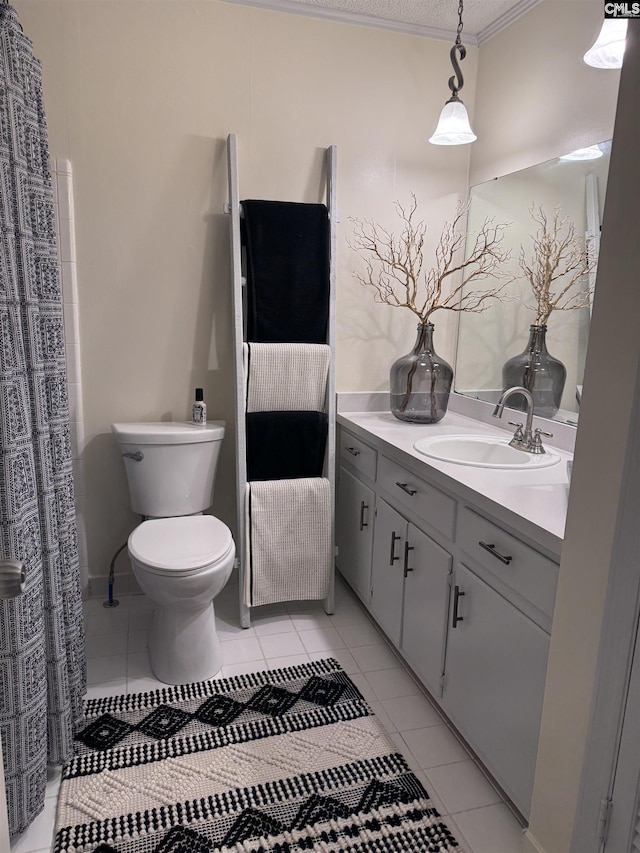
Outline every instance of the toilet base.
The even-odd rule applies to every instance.
[[[219,672],[222,665],[222,651],[216,628],[213,601],[200,610],[179,610],[155,607],[149,633],[149,660],[154,675],[161,681],[168,684],[178,684],[202,681],[212,678]]]

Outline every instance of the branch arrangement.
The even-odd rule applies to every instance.
[[[374,301],[396,307],[404,307],[416,314],[422,324],[429,322],[430,314],[439,309],[479,313],[486,310],[488,299],[500,299],[504,288],[514,279],[501,271],[500,266],[510,258],[510,252],[500,249],[507,224],[495,224],[494,220],[486,218],[465,258],[464,252],[467,235],[463,227],[469,204],[460,204],[452,222],[445,223],[435,254],[435,267],[424,270],[424,242],[427,228],[424,222],[416,221],[417,201],[412,192],[412,204],[407,208],[396,202],[396,212],[402,222],[402,229],[398,236],[370,220],[351,219],[355,224],[354,234],[349,244],[351,248],[366,256],[366,274],[355,273],[355,277],[365,286],[374,288]],[[493,289],[470,290],[468,285],[490,278],[509,279]]]
[[[555,208],[553,219],[549,221],[542,205],[531,205],[530,216],[540,226],[533,240],[533,252],[531,260],[527,262],[524,247],[520,249],[519,265],[530,285],[536,301],[534,325],[546,325],[553,310],[572,310],[589,307],[594,289],[584,285],[585,277],[595,269],[598,257],[587,240],[576,236],[574,223],[567,217],[560,217],[560,207]]]

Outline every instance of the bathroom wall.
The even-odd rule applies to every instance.
[[[575,149],[609,140],[612,136],[620,75],[619,71],[604,71],[587,66],[581,59],[603,25],[602,0],[543,0],[524,16],[481,46],[475,107],[475,129],[479,140],[472,146],[469,184],[473,186],[552,160]],[[465,377],[474,376],[466,365],[483,364],[486,375],[500,379],[502,363],[525,348],[533,313],[525,307],[532,304],[529,288],[521,279],[509,292],[514,299],[480,315],[469,315],[461,320],[462,333],[474,337],[474,344],[464,346],[462,373]],[[568,369],[562,407],[575,412],[575,389],[582,379],[589,320],[585,311],[555,312],[550,318],[548,344],[550,352],[565,363]],[[531,188],[522,188],[528,199],[525,205],[544,203],[548,214],[554,205],[542,195],[543,186]],[[532,221],[529,230],[512,240],[516,262],[521,243],[530,251],[530,237],[538,228]],[[562,212],[579,226],[585,211],[586,192],[574,210],[565,205]],[[490,387],[479,374],[466,388]],[[602,192],[607,185],[596,164],[593,169]],[[510,220],[503,210],[488,211]],[[514,263],[516,275],[521,275],[518,265]],[[605,200],[599,199],[601,211]],[[500,193],[498,181],[495,192]]]
[[[391,205],[414,189],[435,235],[467,181],[470,160],[472,184],[549,159],[574,148],[611,137],[619,74],[586,68],[580,58],[595,36],[602,18],[601,0],[544,0],[521,20],[466,56],[464,96],[479,140],[470,148],[441,149],[426,144],[447,91],[449,43],[216,2],[122,0],[13,0],[42,64],[52,155],[70,159],[74,171],[78,289],[84,412],[85,523],[90,573],[97,596],[106,594],[105,576],[112,555],[137,520],[128,510],[124,473],[108,428],[112,421],[187,417],[194,385],[204,385],[211,417],[224,417],[232,428],[231,354],[227,222],[221,210],[226,196],[225,136],[232,131],[239,134],[241,195],[315,201],[321,197],[323,147],[339,145],[338,390],[385,389],[389,362],[412,342],[412,317],[375,304],[351,277],[356,261],[346,246],[350,216],[371,217],[392,224]],[[575,812],[603,597],[606,557],[595,559],[587,550],[603,521],[593,506],[574,509],[571,565],[563,570],[559,604],[564,630],[554,636],[542,736],[543,753],[536,780],[532,833],[552,853],[566,851]],[[216,495],[216,512],[233,524],[233,442],[226,441]],[[606,480],[604,462],[589,476],[584,463],[584,497],[599,495]],[[444,356],[454,348],[454,331],[437,318]],[[119,559],[117,590],[126,589],[126,558]],[[603,314],[603,344],[616,321],[614,311],[608,326]],[[580,549],[580,528],[595,531]]]
[[[471,158],[472,183],[534,163],[611,134],[618,74],[604,75],[573,60],[589,42],[601,16],[599,0],[547,0],[464,59],[465,98],[479,139],[473,146],[452,149],[426,143],[448,92],[449,43],[210,0],[110,0],[16,0],[17,10],[43,64],[46,105],[52,155],[69,159],[74,168],[78,291],[85,436],[82,451],[86,481],[83,518],[94,594],[102,594],[110,560],[137,520],[128,509],[125,477],[109,428],[113,421],[188,417],[194,386],[203,385],[211,417],[223,418],[233,430],[231,335],[227,219],[222,210],[226,195],[225,138],[230,131],[239,134],[241,195],[314,201],[323,198],[323,148],[339,145],[337,390],[387,390],[389,364],[414,342],[414,315],[374,303],[372,291],[362,288],[352,275],[363,263],[347,246],[352,217],[371,218],[395,228],[393,202],[417,194],[432,246],[465,187]],[[233,440],[224,444],[215,499],[215,511],[232,526],[234,521]],[[454,361],[456,337],[455,317],[436,313],[436,346],[444,357]],[[115,564],[119,574],[130,575],[125,555]],[[478,107],[474,107],[479,52]]]
[[[93,595],[105,595],[109,562],[138,519],[130,512],[123,468],[109,429],[111,422],[189,417],[194,386],[204,386],[210,418],[223,418],[233,432],[231,325],[227,217],[222,213],[226,195],[226,135],[235,131],[239,139],[241,197],[319,201],[324,193],[323,150],[332,143],[338,145],[338,329],[337,384],[338,390],[386,390],[389,364],[412,346],[416,325],[411,313],[376,304],[351,274],[361,262],[346,245],[354,217],[369,217],[394,226],[393,202],[416,193],[433,242],[467,186],[469,151],[427,145],[448,91],[450,43],[208,0],[111,0],[15,0],[16,9],[44,67],[45,98],[52,156],[68,158],[73,165],[81,358],[84,406],[84,518]],[[229,433],[224,445],[213,508],[224,520],[234,526],[233,436]],[[438,347],[451,360],[456,337],[451,317],[438,320]],[[465,63],[465,96],[472,109],[478,49],[470,48]],[[117,560],[116,594],[127,590],[129,571],[125,554]]]
[[[634,285],[640,263],[637,203],[640,180],[638,104],[640,100],[640,20],[630,21],[615,124],[590,341],[585,370],[585,384],[554,617],[530,829],[531,836],[549,853],[567,850],[576,851],[597,850],[595,812],[610,793],[608,773],[615,765],[615,756],[600,746],[614,742],[622,708],[617,690],[603,690],[598,682],[601,675],[609,686],[622,687],[637,629],[636,588],[638,557],[638,400],[640,352],[640,290]],[[613,822],[626,820],[624,799],[628,797],[629,820],[633,820],[635,786],[617,793],[612,812]],[[584,756],[589,756],[591,776],[582,780]],[[620,599],[632,602],[628,616],[620,609]],[[601,724],[606,720],[606,731],[592,724],[595,711]],[[605,656],[615,638],[617,654]],[[589,795],[586,805],[580,798]]]
[[[470,186],[552,159],[581,147],[611,139],[620,76],[618,71],[607,72],[589,67],[581,60],[602,26],[603,8],[601,0],[543,0],[523,17],[481,46],[475,109],[475,130],[479,140],[471,147]]]
[[[588,68],[581,58],[596,37],[602,22],[602,3],[589,0],[561,2],[545,0],[525,17],[481,47],[476,105],[477,142],[472,148],[471,185],[556,157],[570,150],[614,137],[607,191],[613,190],[615,218],[607,235],[607,206],[603,221],[603,237],[571,489],[554,620],[530,826],[527,835],[531,846],[522,849],[560,853],[572,850],[571,841],[577,816],[592,699],[597,677],[596,667],[609,570],[616,557],[616,520],[624,494],[621,485],[638,356],[637,289],[627,287],[635,263],[630,259],[638,244],[630,237],[621,253],[616,250],[616,231],[625,236],[631,233],[637,186],[625,183],[623,156],[614,157],[617,142],[614,127],[620,72]],[[636,82],[621,109],[637,127],[638,65],[636,60]],[[625,155],[637,163],[637,143]],[[600,390],[604,388],[609,406],[603,406]],[[612,365],[616,360],[629,368],[620,371]],[[602,453],[602,436],[607,434],[607,451]],[[619,146],[633,144],[633,133]]]

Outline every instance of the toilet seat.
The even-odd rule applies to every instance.
[[[212,515],[198,515],[155,519],[142,522],[130,535],[128,541],[128,549],[132,557],[155,573],[164,575],[189,574],[195,573],[224,559],[235,548],[230,529],[222,522]]]

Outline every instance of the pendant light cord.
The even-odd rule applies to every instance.
[[[458,14],[459,20],[457,28],[457,33],[455,42],[457,45],[461,43],[461,35],[463,27],[463,22],[462,18],[463,12],[463,0],[460,0],[458,8]]]

